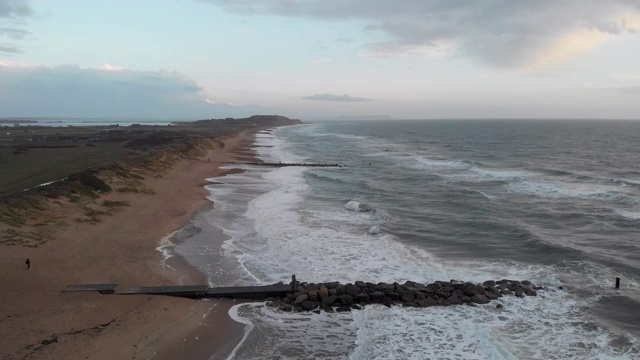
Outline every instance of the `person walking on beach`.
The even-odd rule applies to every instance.
[[[31,263],[30,259],[27,258],[25,264],[26,262],[27,268],[28,271],[30,268]]]

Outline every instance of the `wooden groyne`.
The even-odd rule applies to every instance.
[[[228,164],[249,165],[263,166],[278,167],[301,166],[299,167],[335,167],[339,168],[346,167],[346,165],[335,164],[321,163],[284,163],[280,162],[276,163],[268,162],[239,162],[227,161],[222,163]]]
[[[544,289],[528,281],[505,280],[487,281],[481,284],[455,281],[439,281],[429,284],[424,284],[408,281],[404,283],[376,283],[357,281],[353,283],[342,284],[338,282],[316,283],[299,283],[292,275],[292,282],[288,284],[277,284],[264,286],[210,287],[203,285],[135,287],[118,294],[125,295],[139,294],[176,296],[194,299],[211,298],[228,298],[248,300],[266,300],[268,305],[283,311],[316,311],[320,309],[330,312],[358,309],[371,304],[379,304],[388,306],[420,307],[487,304],[504,296],[514,296],[522,298],[529,296],[537,296],[537,291]],[[104,294],[113,294],[117,284],[86,284],[84,285],[71,285],[62,291],[98,291]]]
[[[153,295],[163,295],[189,298],[193,299],[212,298],[225,298],[259,300],[264,300],[270,297],[284,297],[294,291],[293,285],[279,284],[260,286],[220,287],[209,287],[205,285],[154,286],[148,287],[132,287],[123,292],[117,293],[119,295],[134,295],[138,294]],[[82,284],[78,285],[68,285],[62,292],[97,291],[103,294],[114,294],[118,284]]]
[[[116,284],[83,284],[81,285],[70,285],[63,289],[63,292],[69,292],[90,291],[97,291],[103,294],[113,294],[118,285]]]

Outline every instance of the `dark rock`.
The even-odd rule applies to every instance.
[[[357,304],[354,304],[350,307],[354,310],[362,310],[363,308],[363,307]]]
[[[337,292],[335,288],[331,289],[328,290],[328,295],[331,296],[337,296]]]
[[[525,280],[521,282],[521,284],[529,286],[531,286],[534,284],[530,282],[531,281]]]
[[[452,286],[448,285],[445,286],[444,285],[442,291],[445,293],[450,294],[455,290]]]
[[[462,302],[462,303],[467,304],[472,302],[471,298],[468,296],[464,295],[460,295],[459,298]]]
[[[435,300],[431,298],[425,298],[427,299],[417,301],[418,306],[423,307],[427,307],[436,306],[437,304],[436,300]]]
[[[449,304],[455,305],[459,305],[463,303],[461,299],[457,296],[453,296],[452,294],[447,300],[451,303]]]
[[[365,282],[361,281],[357,281],[353,284],[356,286],[360,288],[364,288],[368,286],[367,285]]]
[[[318,307],[318,305],[319,305],[317,301],[303,301],[300,305],[304,311],[310,311]]]
[[[403,307],[411,307],[415,308],[419,306],[415,303],[411,302],[410,303],[408,302],[404,302],[406,303],[402,303]]]
[[[344,285],[339,285],[335,288],[336,292],[336,295],[340,296],[345,294],[346,293]]]
[[[329,290],[337,288],[340,284],[339,282],[328,282],[324,284]]]
[[[492,288],[496,286],[496,285],[495,281],[489,280],[490,281],[485,281],[482,285],[486,288]]]
[[[377,286],[382,292],[387,293],[395,291],[395,286],[390,284],[380,283]]]
[[[450,286],[456,290],[463,290],[469,285],[465,283],[453,283],[448,286]]]
[[[321,310],[317,309],[319,310],[314,310],[313,313],[320,314],[321,312]]]
[[[510,290],[507,288],[505,288],[501,290],[501,293],[504,295],[510,295],[512,294]]]
[[[347,312],[351,311],[351,306],[341,306],[336,309],[337,312]]]
[[[436,294],[436,295],[438,298],[442,298],[445,299],[449,297],[450,295],[442,291],[438,291]]]
[[[464,295],[471,297],[475,295],[479,295],[480,294],[478,289],[480,288],[475,286],[476,285],[472,285],[467,287],[463,290]],[[484,292],[484,289],[483,290]]]
[[[486,297],[490,300],[494,300],[498,298],[498,295],[490,291],[486,291],[484,295]]]
[[[534,290],[528,287],[523,287],[525,295],[530,296],[537,296],[537,292]]]
[[[338,301],[343,305],[347,306],[351,306],[353,303],[353,298],[351,295],[345,294],[343,295],[338,296]]]
[[[504,309],[504,306],[502,304],[498,304],[497,306],[496,304],[496,308],[499,309]]]
[[[382,298],[380,302],[381,304],[386,306],[389,307],[393,304],[393,300],[392,300],[388,297],[386,296]]]
[[[333,308],[329,307],[328,308],[324,308],[324,311],[328,313],[333,313],[336,311]]]
[[[293,305],[300,305],[303,301],[307,301],[308,299],[308,295],[304,294],[302,295],[298,295],[295,299],[293,303],[295,304]]]
[[[361,292],[360,288],[352,284],[347,284],[345,287],[345,293],[354,297],[360,293]]]
[[[364,293],[359,293],[361,294],[356,295],[354,300],[356,301],[354,302],[366,304],[370,303],[370,297],[368,294]]]
[[[457,296],[459,297],[465,293],[462,290],[456,289],[453,292],[452,290],[452,294],[453,296]]]
[[[309,285],[308,283],[305,287],[307,290],[307,292],[314,291],[316,291],[320,289],[320,285],[319,284],[311,283]]]
[[[490,300],[484,295],[483,295],[478,294],[471,297],[471,301],[474,303],[481,304],[486,304],[490,302]]]
[[[520,287],[518,287],[515,291],[515,296],[520,297],[524,297],[524,290]]]
[[[328,289],[325,285],[321,286],[318,292],[318,296],[321,298],[329,296],[328,295]]]
[[[414,295],[416,300],[422,300],[426,299],[427,296],[423,293],[419,291],[414,291]]]
[[[370,295],[370,298],[372,302],[377,303],[381,302],[385,295],[382,291],[376,291]]]
[[[362,289],[362,293],[364,293],[370,295],[376,291],[378,291],[373,288],[367,287],[366,287]]]
[[[448,300],[443,298],[439,298],[437,302],[438,305],[443,306],[447,306],[451,305],[451,302]]]
[[[310,301],[318,301],[319,297],[318,294],[319,293],[314,290],[310,290],[308,294],[308,297]]]
[[[409,291],[408,290],[404,291],[401,291],[399,295],[400,295],[400,300],[404,302],[410,303],[414,301],[415,300],[415,296],[413,291]]]
[[[396,300],[400,299],[400,295],[398,293],[394,292],[390,292],[386,294],[386,297],[390,299],[395,301]]]
[[[336,302],[337,298],[336,296],[327,296],[329,297],[322,298],[321,301],[321,306],[324,308],[332,306]]]
[[[283,304],[279,309],[280,311],[291,312],[293,310],[293,306],[290,304]]]

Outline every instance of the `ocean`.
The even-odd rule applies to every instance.
[[[208,188],[215,210],[201,214],[182,232],[185,239],[176,245],[176,251],[207,274],[211,286],[252,285],[289,282],[293,273],[299,281],[427,282],[456,280],[478,282],[503,279],[528,280],[545,287],[536,297],[503,297],[487,305],[414,308],[371,306],[348,313],[285,313],[258,303],[238,304],[231,309],[230,316],[245,325],[245,336],[230,357],[238,359],[298,359],[302,358],[385,359],[640,359],[640,168],[640,122],[576,120],[417,120],[409,121],[374,121],[322,122],[279,128],[256,135],[255,151],[266,162],[340,163],[342,168],[241,166],[245,172],[212,179]],[[225,241],[214,242],[195,229],[223,232]],[[614,287],[616,277],[622,278],[619,290]]]

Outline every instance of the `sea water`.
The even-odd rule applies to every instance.
[[[278,281],[289,282],[293,273],[299,281],[386,282],[457,280],[477,282],[502,279],[529,280],[546,288],[536,297],[504,297],[483,306],[458,306],[417,309],[376,305],[346,313],[287,313],[256,303],[236,305],[230,315],[246,325],[245,338],[231,356],[238,359],[288,358],[413,359],[640,359],[640,169],[636,168],[640,152],[640,122],[596,121],[542,121],[434,120],[428,121],[325,122],[280,128],[258,134],[255,141],[257,155],[266,162],[340,163],[344,168],[243,166],[246,172],[213,179],[208,187],[216,210],[204,215],[197,226],[219,228],[227,237],[223,242],[185,241],[178,250],[206,272],[213,286],[270,284]],[[623,280],[620,289],[613,288],[616,276]]]

